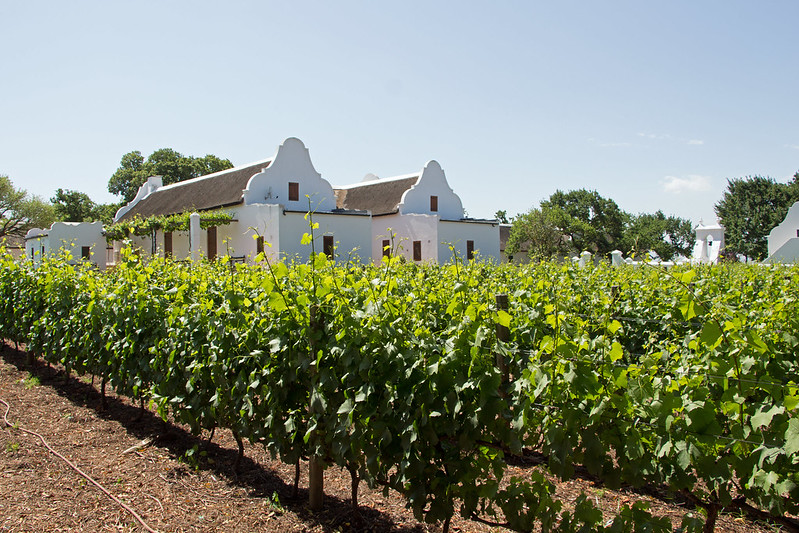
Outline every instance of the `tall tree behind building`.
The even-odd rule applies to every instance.
[[[154,151],[145,161],[140,151],[132,151],[122,156],[119,167],[109,180],[108,187],[110,193],[122,196],[123,202],[127,203],[134,198],[142,184],[151,176],[162,176],[164,185],[186,180],[227,169],[234,165],[227,159],[222,159],[210,154],[200,158],[184,155],[170,148],[165,148]]]

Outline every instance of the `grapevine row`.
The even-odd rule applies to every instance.
[[[706,523],[687,515],[682,530],[712,529],[718,510],[746,504],[779,517],[799,511],[799,360],[799,286],[795,270],[727,267],[678,270],[587,268],[549,264],[520,267],[454,263],[442,266],[333,264],[320,254],[307,264],[258,266],[150,261],[129,254],[107,274],[47,260],[38,269],[3,258],[0,273],[0,328],[7,339],[27,343],[28,349],[77,373],[95,374],[119,393],[153,403],[163,417],[170,415],[196,432],[229,427],[237,438],[261,444],[290,465],[305,457],[348,468],[354,481],[387,486],[402,493],[418,518],[447,523],[454,513],[526,532],[534,527],[625,531],[637,526],[670,531],[670,521],[651,516],[641,503],[622,510],[611,523],[583,496],[570,512],[553,496],[553,486],[538,470],[524,480],[505,477],[507,457],[536,454],[546,459],[547,472],[566,480],[580,464],[609,487],[657,485],[682,493],[706,512]],[[508,310],[495,308],[496,294],[508,294]],[[508,338],[497,339],[496,325],[507,328]],[[505,374],[496,367],[498,353],[508,366]]]

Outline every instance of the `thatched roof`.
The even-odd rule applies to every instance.
[[[127,220],[137,216],[144,218],[155,215],[168,215],[197,210],[201,211],[239,204],[243,201],[243,192],[250,178],[272,163],[272,159],[261,161],[161,187],[141,200],[122,216],[120,220]]]
[[[369,181],[334,189],[338,208],[350,210],[369,211],[375,216],[396,213],[403,194],[409,189],[416,184],[420,176],[418,174]]]

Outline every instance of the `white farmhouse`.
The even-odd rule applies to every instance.
[[[234,220],[229,224],[196,231],[195,241],[191,244],[189,231],[171,233],[157,232],[155,247],[148,237],[133,239],[135,244],[145,249],[153,248],[165,255],[183,259],[191,257],[192,247],[210,260],[224,254],[237,259],[252,261],[260,251],[273,261],[290,260],[308,260],[312,246],[301,244],[303,235],[310,232],[307,212],[313,211],[313,222],[320,225],[314,231],[316,251],[340,258],[358,255],[370,258],[371,231],[368,213],[337,209],[333,188],[314,168],[307,149],[299,139],[289,137],[280,145],[272,158],[189,180],[163,186],[160,177],[152,177],[141,188],[136,198],[117,212],[115,222],[154,216],[220,209],[231,214]]]
[[[500,262],[500,245],[499,224],[498,220],[478,220],[465,217],[461,200],[450,187],[443,170],[436,161],[429,161],[420,172],[381,179],[369,173],[362,182],[336,188],[337,207],[344,209],[351,209],[371,212],[371,255],[374,262],[379,263],[384,255],[399,254],[407,260],[417,262],[446,262],[453,259],[453,254],[465,260],[475,258]]]
[[[695,229],[696,239],[691,259],[691,262],[695,264],[716,264],[719,259],[719,255],[725,244],[724,237],[724,228],[719,225],[706,225],[700,220],[699,224]]]
[[[799,202],[795,202],[789,209],[783,222],[772,229],[768,237],[768,258],[764,261],[767,263],[795,263],[799,261]]]
[[[80,261],[87,261],[101,269],[106,269],[106,240],[103,233],[102,222],[80,223],[72,222],[54,222],[49,229],[30,229],[25,236],[25,256],[37,266],[45,257],[54,256],[66,252],[71,256],[71,264]]]

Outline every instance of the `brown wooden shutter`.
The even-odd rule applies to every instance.
[[[330,235],[325,235],[323,238],[323,246],[324,252],[329,258],[334,259],[335,246],[334,245],[334,236]]]
[[[430,211],[433,212],[437,212],[438,210],[438,197],[434,195],[430,195]]]
[[[467,260],[472,260],[474,257],[474,241],[472,240],[467,240]]]
[[[387,239],[382,241],[382,255],[385,257],[390,257],[391,253],[390,246],[390,240]]]
[[[299,201],[299,182],[289,182],[288,187],[288,197],[289,201]]]
[[[164,232],[164,257],[172,257],[173,253],[173,232]]]
[[[207,228],[207,242],[208,260],[213,261],[217,258],[217,226]]]
[[[259,254],[264,252],[264,237],[262,236],[258,236],[256,240],[256,254]]]
[[[413,257],[414,261],[421,261],[422,259],[422,245],[421,241],[413,241]]]
[[[82,246],[81,251],[81,258],[84,259],[89,259],[90,257],[90,246]]]

